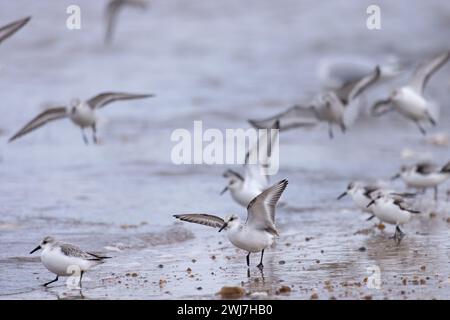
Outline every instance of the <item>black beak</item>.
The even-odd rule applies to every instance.
[[[36,251],[41,249],[41,246],[40,245],[38,246],[29,253],[30,254],[35,253],[33,252],[37,252]]]
[[[347,191],[344,192],[336,198],[338,199],[336,200],[339,200],[345,196],[347,195]]]
[[[399,173],[398,173],[390,178],[392,179],[390,180],[395,180],[399,178],[400,178],[401,174]]]
[[[220,228],[218,232],[220,232],[227,227],[228,223],[224,223],[222,227]]]
[[[221,192],[220,195],[222,195],[227,191],[229,191],[227,190],[229,189],[227,185]]]
[[[375,200],[372,200],[366,207],[368,208],[375,203]]]

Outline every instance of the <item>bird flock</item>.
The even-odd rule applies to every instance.
[[[247,252],[246,263],[250,268],[250,253],[260,253],[258,268],[263,269],[264,251],[271,246],[280,235],[275,222],[275,212],[281,196],[288,184],[287,178],[271,184],[267,176],[261,173],[259,164],[251,164],[248,160],[257,149],[255,145],[248,151],[242,173],[229,169],[222,174],[228,183],[221,193],[229,192],[233,200],[248,211],[245,221],[235,214],[228,215],[223,218],[212,214],[200,213],[174,214],[174,218],[183,221],[217,228],[219,232],[225,231],[230,242],[235,246]],[[386,78],[397,76],[397,72],[391,72],[382,66],[375,65],[370,70],[337,76],[332,87],[322,91],[307,103],[296,105],[283,112],[260,119],[247,120],[256,129],[270,129],[266,135],[259,138],[258,143],[268,144],[281,132],[297,128],[313,128],[324,122],[328,127],[329,138],[335,138],[335,126],[343,133],[349,131],[358,117],[362,96]],[[415,215],[421,212],[414,207],[413,200],[428,189],[434,190],[434,199],[438,200],[438,187],[450,178],[450,162],[440,165],[429,162],[422,162],[403,167],[391,179],[402,179],[406,187],[416,189],[417,192],[399,192],[383,185],[354,181],[350,182],[345,190],[337,199],[341,199],[348,195],[359,210],[370,215],[367,220],[376,218],[381,222],[393,225],[396,230],[392,238],[398,246],[405,235],[401,228],[405,224]],[[426,134],[426,126],[437,126],[439,121],[439,108],[424,92],[432,76],[446,64],[450,58],[450,50],[432,57],[418,66],[409,82],[391,92],[388,97],[374,102],[371,108],[371,115],[378,117],[395,110],[406,119],[415,123],[422,134]],[[152,98],[153,93],[104,92],[86,100],[76,99],[64,106],[55,106],[47,109],[33,118],[8,139],[13,142],[48,123],[62,119],[70,119],[72,123],[81,129],[83,140],[87,145],[89,141],[85,129],[92,129],[92,142],[97,144],[96,111],[113,102]],[[102,262],[109,257],[87,252],[71,244],[61,242],[47,235],[30,254],[41,249],[41,261],[48,270],[56,275],[55,279],[44,284],[46,286],[58,280],[59,276],[69,276],[73,274],[73,266],[78,267],[80,287],[83,273]],[[111,43],[119,9],[127,5],[142,8],[146,7],[145,2],[136,0],[111,0],[107,7],[107,24],[105,42]],[[0,44],[26,25],[32,19],[28,17],[0,27]],[[351,66],[345,66],[345,70],[350,71]]]

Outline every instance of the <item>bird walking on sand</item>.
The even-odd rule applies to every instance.
[[[424,63],[418,67],[408,84],[392,91],[389,97],[386,99],[378,101],[372,106],[372,114],[375,116],[380,116],[392,110],[395,110],[408,119],[414,122],[418,127],[422,134],[426,135],[426,131],[422,125],[422,122],[429,122],[433,126],[437,125],[439,114],[439,110],[438,106],[424,97],[424,90],[431,77],[435,73],[446,64],[450,57],[450,50],[437,56],[428,62]]]
[[[356,100],[358,96],[376,82],[380,77],[380,68],[376,67],[372,73],[356,81],[349,83],[343,87],[338,89],[325,92],[318,95],[307,107],[302,105],[296,105],[281,113],[263,120],[249,120],[249,123],[256,128],[267,128],[271,126],[275,120],[280,120],[280,130],[285,130],[302,127],[311,127],[316,125],[321,122],[328,122],[328,131],[330,139],[334,137],[332,125],[338,125],[344,134],[348,127],[354,123],[359,113],[359,105]]]
[[[63,106],[51,108],[44,111],[38,115],[29,122],[21,129],[9,139],[9,143],[21,137],[34,130],[39,128],[48,123],[56,120],[68,118],[76,125],[81,128],[83,139],[86,144],[88,144],[88,140],[85,134],[84,130],[89,127],[92,129],[93,137],[93,142],[97,144],[96,126],[97,120],[95,111],[115,101],[139,99],[154,97],[154,94],[137,94],[114,92],[105,92],[97,95],[86,101],[80,101],[79,99],[75,99],[70,103],[69,107]]]
[[[56,275],[55,279],[42,285],[47,286],[52,283],[57,282],[60,276],[69,276],[76,275],[78,271],[80,276],[79,283],[81,288],[81,283],[84,272],[95,266],[104,262],[103,260],[111,258],[111,257],[100,256],[95,254],[83,251],[74,245],[57,241],[53,237],[47,236],[41,241],[40,245],[30,252],[30,254],[42,249],[41,256],[41,261],[48,270]]]
[[[263,268],[263,260],[264,250],[271,245],[279,235],[275,225],[275,211],[276,205],[283,192],[288,184],[288,180],[283,180],[264,191],[250,202],[247,209],[247,220],[243,223],[236,214],[229,215],[224,219],[213,215],[205,214],[190,214],[174,215],[174,217],[180,220],[204,225],[219,228],[219,232],[226,230],[228,238],[233,245],[248,252],[246,258],[248,268],[250,265],[250,253],[262,252],[260,262],[257,267],[262,270]]]
[[[0,27],[0,44],[5,40],[11,36],[24,26],[26,24],[27,24],[31,17],[26,17],[26,18],[15,21],[4,26]]]

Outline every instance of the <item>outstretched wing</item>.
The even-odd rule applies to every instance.
[[[393,110],[392,101],[389,97],[388,99],[380,100],[379,100],[372,106],[371,111],[371,115],[377,117],[381,116]]]
[[[381,72],[380,68],[378,65],[373,72],[366,76],[362,78],[347,84],[341,88],[335,91],[337,95],[343,103],[345,105],[351,102],[360,95],[363,91],[367,89],[372,85],[380,78]]]
[[[220,228],[224,225],[225,221],[221,218],[213,215],[205,214],[184,214],[180,215],[174,215],[174,217],[180,220],[188,222],[200,224],[208,226],[218,228]]]
[[[22,19],[11,23],[2,27],[0,27],[0,43],[4,42],[3,41],[11,36],[25,25],[31,18],[32,17],[29,17]]]
[[[45,111],[41,113],[33,119],[28,123],[14,135],[9,139],[9,143],[36,129],[44,125],[49,122],[67,117],[67,111],[66,107],[55,107],[57,108],[52,108]]]
[[[268,129],[273,127],[274,124],[278,119],[279,123],[279,127],[282,131],[294,128],[303,127],[309,127],[314,126],[318,124],[318,120],[315,112],[313,108],[296,105],[283,112],[269,118],[262,120],[248,120],[249,123],[254,127],[258,129]]]
[[[264,191],[250,202],[247,208],[248,213],[247,222],[248,225],[268,231],[275,235],[279,234],[278,233],[275,226],[275,209],[276,205],[287,185],[288,181],[284,179]]]
[[[411,87],[419,93],[422,94],[431,76],[443,66],[450,58],[450,50],[444,53],[437,56],[431,60],[425,63],[418,67],[409,83],[410,88]]]
[[[154,95],[152,94],[136,94],[116,92],[105,92],[107,93],[102,93],[91,98],[91,99],[87,100],[87,103],[92,109],[96,109],[101,108],[105,106],[110,103],[117,101],[126,100],[141,99],[145,98],[154,97]]]

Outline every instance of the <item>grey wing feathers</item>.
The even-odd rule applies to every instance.
[[[296,105],[283,112],[269,118],[262,120],[248,120],[250,124],[254,127],[258,129],[267,129],[272,128],[277,120],[279,121],[279,129],[283,131],[294,128],[303,127],[309,127],[317,125],[318,122],[314,108]]]
[[[450,51],[448,51],[442,54],[441,54],[429,61],[425,63],[418,67],[413,76],[409,84],[412,87],[418,92],[422,94],[431,76],[445,64],[449,60],[450,56]]]
[[[0,43],[4,42],[3,41],[11,36],[25,25],[31,18],[32,17],[28,17],[11,23],[2,27],[0,27]]]
[[[343,103],[346,104],[350,102],[356,98],[365,90],[376,82],[380,78],[381,72],[380,68],[381,67],[377,66],[374,71],[370,74],[358,80],[348,84],[340,89],[336,90],[336,93]]]
[[[125,100],[140,99],[152,97],[155,95],[151,94],[136,94],[117,92],[106,92],[97,95],[88,100],[87,103],[92,109],[97,109],[106,106],[106,105],[115,101]]]
[[[392,104],[392,100],[389,98],[386,99],[377,101],[372,107],[371,110],[371,115],[377,117],[381,116],[390,111],[393,110]]]
[[[36,129],[40,127],[49,122],[67,117],[67,111],[66,107],[55,107],[57,108],[52,108],[45,111],[41,113],[29,122],[21,129],[14,135],[9,139],[9,143]]]
[[[212,227],[219,228],[223,226],[225,222],[222,218],[213,215],[205,214],[183,214],[181,215],[174,215],[174,217],[182,221],[183,221],[200,224]]]

